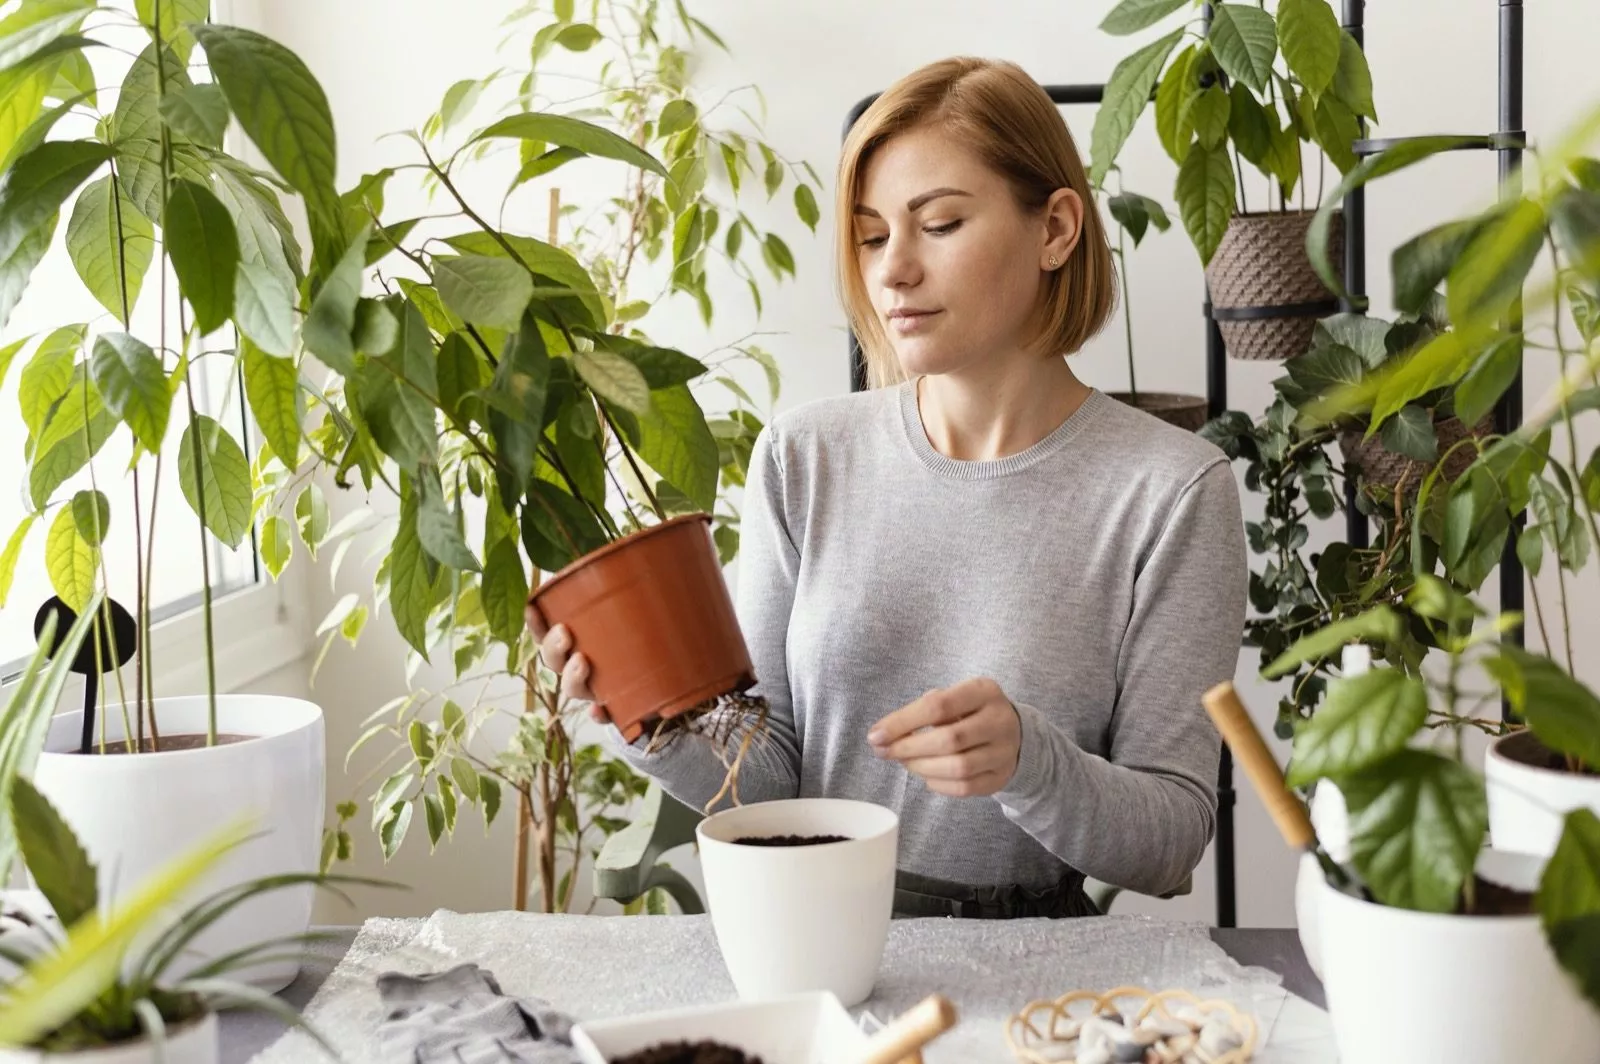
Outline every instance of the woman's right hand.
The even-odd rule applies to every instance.
[[[530,605],[525,612],[526,625],[539,641],[540,653],[545,665],[560,676],[563,693],[570,698],[588,702],[590,718],[601,724],[609,723],[609,717],[603,705],[597,701],[588,686],[589,664],[581,652],[574,652],[570,633],[565,626],[558,624],[546,631],[536,610]]]

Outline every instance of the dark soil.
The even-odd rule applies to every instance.
[[[762,1064],[761,1059],[734,1048],[710,1041],[701,1041],[693,1043],[683,1042],[664,1043],[612,1060],[610,1064]]]
[[[159,751],[164,752],[200,749],[208,746],[206,734],[190,734],[164,735],[160,738]],[[103,753],[109,755],[125,754],[130,753],[128,741],[107,739]],[[230,745],[253,740],[255,736],[235,734],[217,734],[216,745]],[[157,752],[158,748],[150,738],[146,737],[142,742],[135,742],[139,753]],[[97,738],[87,753],[94,755],[102,753],[99,742]]]
[[[1508,760],[1531,767],[1557,772],[1587,776],[1598,776],[1600,772],[1594,766],[1579,766],[1575,772],[1566,757],[1549,749],[1530,732],[1522,731],[1499,745],[1499,750]]]
[[[1474,901],[1469,915],[1502,916],[1528,915],[1534,911],[1534,895],[1489,881],[1479,876],[1474,876]],[[1457,915],[1464,914],[1465,905],[1457,905]]]
[[[817,845],[848,841],[849,837],[836,835],[810,836],[786,835],[782,836],[759,836],[743,837],[733,840],[736,844],[769,847],[791,847]]]

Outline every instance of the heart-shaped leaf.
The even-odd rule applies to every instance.
[[[1321,777],[1341,778],[1368,768],[1403,749],[1427,718],[1427,693],[1420,680],[1394,669],[1377,669],[1367,673],[1340,679],[1329,686],[1326,701],[1295,734],[1294,757],[1288,779],[1291,786],[1303,786]]]

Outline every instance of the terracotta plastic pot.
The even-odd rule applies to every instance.
[[[590,665],[589,687],[630,743],[655,721],[669,719],[723,695],[746,690],[757,682],[711,535],[711,518],[703,513],[670,519],[591,552],[548,579],[530,595],[530,602],[546,625],[564,624]]]
[[[1208,401],[1203,397],[1172,393],[1139,391],[1135,397],[1133,393],[1121,392],[1108,393],[1112,398],[1150,414],[1171,425],[1190,432],[1198,431],[1207,421]]]

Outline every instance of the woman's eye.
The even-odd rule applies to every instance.
[[[884,236],[873,236],[863,238],[858,242],[859,246],[875,248],[880,247],[886,242],[887,238]]]
[[[959,228],[962,223],[961,220],[957,219],[941,225],[928,227],[924,231],[932,235],[946,235],[955,231]]]

